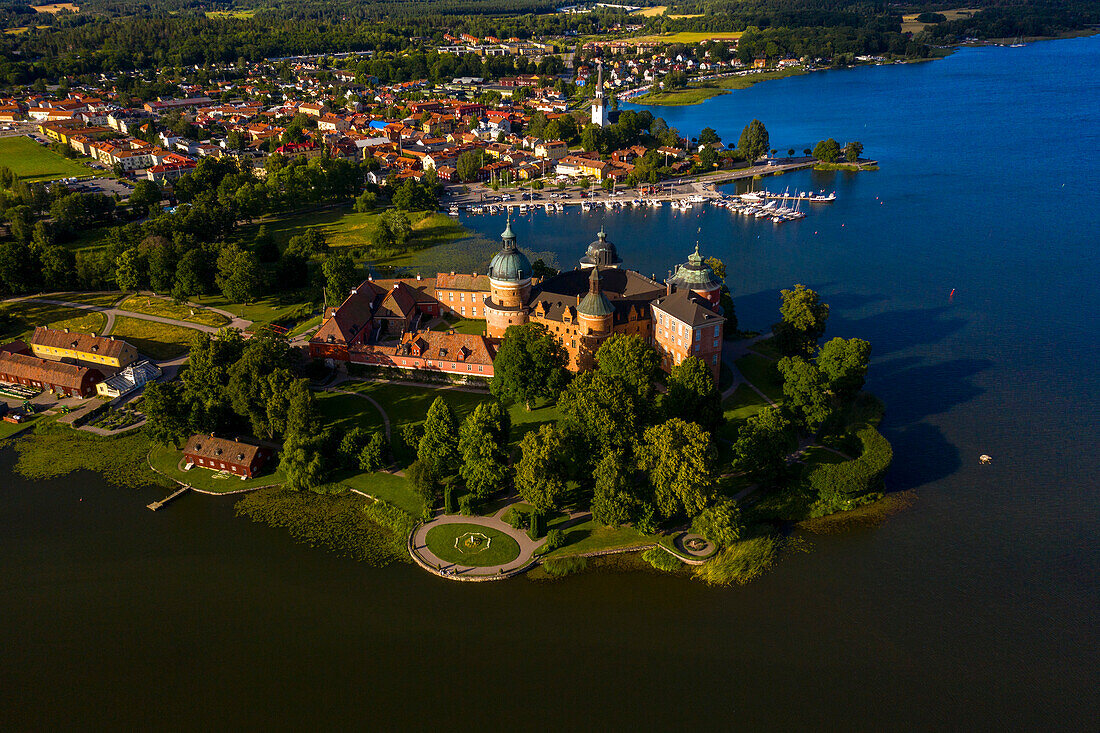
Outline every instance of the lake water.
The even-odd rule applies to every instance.
[[[730,142],[753,116],[766,122],[774,148],[801,150],[823,137],[861,140],[883,170],[854,175],[799,173],[765,180],[770,189],[836,189],[839,201],[779,228],[714,210],[535,215],[514,224],[521,245],[571,266],[603,222],[629,267],[662,276],[699,241],[703,252],[725,259],[742,327],[764,328],[777,318],[778,289],[803,281],[832,305],[829,334],[868,338],[875,348],[868,386],[888,404],[883,430],[896,447],[888,487],[915,491],[916,504],[878,528],[809,539],[812,546],[745,588],[719,589],[651,574],[589,574],[550,584],[515,581],[478,587],[445,582],[407,566],[372,569],[291,543],[284,533],[232,517],[231,501],[189,495],[156,515],[144,508],[153,492],[112,489],[90,474],[31,484],[11,475],[12,451],[0,452],[0,619],[0,705],[7,728],[244,727],[438,728],[472,723],[514,729],[576,728],[903,729],[953,728],[1094,730],[1100,710],[1098,651],[1098,374],[1100,105],[1100,37],[1005,48],[968,48],[935,63],[824,72],[762,84],[697,106],[656,110],[690,136],[709,125]],[[467,220],[482,236],[496,238],[502,217]]]

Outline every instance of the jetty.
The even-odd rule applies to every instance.
[[[156,501],[148,505],[146,507],[152,511],[157,511],[165,505],[191,489],[191,487],[185,485],[180,488],[160,501]]]

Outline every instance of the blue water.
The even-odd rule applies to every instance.
[[[107,486],[93,475],[30,483],[11,474],[12,451],[0,451],[0,718],[9,729],[197,729],[566,730],[1094,730],[1100,716],[1098,446],[1097,298],[1100,171],[1100,37],[1007,48],[966,49],[935,63],[827,72],[769,82],[691,107],[658,110],[689,136],[710,125],[731,141],[753,116],[766,122],[775,148],[800,150],[825,136],[860,139],[883,170],[857,174],[796,174],[765,180],[769,188],[835,188],[839,201],[782,227],[732,218],[728,211],[536,215],[514,224],[522,246],[570,267],[603,222],[630,267],[659,276],[685,257],[695,242],[726,261],[741,325],[764,329],[777,318],[778,289],[803,281],[832,305],[829,334],[868,338],[875,348],[868,386],[888,404],[883,429],[896,448],[888,486],[917,496],[912,507],[878,527],[807,538],[810,545],[749,586],[717,589],[666,574],[589,573],[554,583],[453,584],[404,565],[375,569],[290,542],[285,532],[234,518],[230,501],[187,495],[155,515],[143,507],[157,496]],[[502,218],[474,217],[467,224],[495,240]],[[476,256],[477,241],[455,245]]]

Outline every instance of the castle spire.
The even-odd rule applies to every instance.
[[[511,207],[508,207],[507,212],[507,221],[505,230],[502,232],[501,237],[506,249],[515,249],[516,236],[513,231],[511,225]]]

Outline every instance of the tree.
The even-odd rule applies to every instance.
[[[234,244],[221,249],[217,259],[217,273],[215,281],[228,301],[235,303],[249,303],[259,296],[262,285],[262,280],[258,262],[255,256],[250,252],[242,250]]]
[[[504,340],[494,361],[494,375],[490,383],[491,393],[505,403],[522,402],[529,411],[533,401],[540,398],[553,398],[559,394],[567,379],[565,367],[568,362],[568,355],[561,343],[544,325],[532,321],[524,324],[511,326],[506,330]]]
[[[863,144],[857,141],[853,141],[846,144],[843,151],[847,162],[853,163],[857,162],[863,151]]]
[[[144,260],[136,248],[131,248],[122,252],[116,260],[115,280],[120,290],[127,291],[137,291],[144,285],[147,279]]]
[[[794,290],[781,290],[782,301],[780,310],[782,321],[773,326],[773,332],[778,346],[784,354],[792,356],[796,355],[809,356],[816,347],[817,341],[824,335],[829,314],[829,305],[820,302],[820,297],[816,292],[800,284],[796,284]]]
[[[626,461],[624,452],[606,452],[596,465],[593,475],[595,480],[594,493],[591,505],[591,510],[594,520],[608,527],[617,527],[629,522],[638,502],[632,494],[633,484],[633,472]]]
[[[322,270],[325,281],[325,290],[327,298],[330,303],[338,304],[343,302],[353,288],[359,283],[358,268],[350,254],[345,251],[326,256],[322,263]]]
[[[698,139],[698,143],[701,145],[707,145],[716,144],[721,142],[721,138],[717,133],[715,129],[710,127],[706,127],[701,130]]]
[[[371,191],[363,191],[355,200],[354,208],[357,213],[366,213],[371,211],[377,206],[377,194]]]
[[[734,464],[738,469],[749,473],[760,480],[766,481],[774,479],[781,475],[786,465],[786,457],[798,446],[797,437],[790,422],[776,406],[769,406],[756,415],[749,417],[739,430],[733,446]]]
[[[631,387],[635,394],[645,403],[653,399],[653,386],[659,367],[660,358],[656,350],[637,334],[612,334],[598,348],[595,357],[600,372],[607,375],[618,377]]]
[[[438,488],[438,483],[431,466],[425,462],[416,460],[406,469],[405,474],[414,491],[421,497],[427,507],[430,508],[434,502]]]
[[[708,503],[716,486],[715,458],[710,435],[695,424],[674,418],[646,430],[639,453],[639,464],[648,476],[658,514],[666,519],[681,513],[691,516],[699,513]]]
[[[781,358],[778,363],[778,369],[783,379],[783,389],[786,400],[785,405],[806,429],[809,433],[814,433],[829,418],[833,411],[827,392],[827,384],[825,378],[816,365],[800,356]]]
[[[443,397],[436,397],[429,409],[423,426],[424,431],[417,448],[418,460],[431,467],[434,475],[440,477],[455,474],[459,458],[458,447],[458,424],[453,410]]]
[[[146,417],[146,434],[155,442],[165,446],[179,447],[193,432],[190,423],[190,411],[182,383],[178,381],[148,383],[143,393],[141,408]]]
[[[836,161],[840,154],[840,147],[834,138],[829,139],[818,142],[813,151],[813,156],[819,160],[828,163]]]
[[[526,433],[520,445],[521,457],[516,467],[515,485],[520,496],[540,513],[546,513],[559,507],[565,495],[567,470],[566,464],[567,442],[562,431],[555,424],[543,424],[538,430]]]
[[[711,434],[720,426],[722,419],[721,396],[708,365],[697,357],[689,357],[673,367],[667,381],[667,389],[663,402],[667,416],[695,423]]]
[[[691,530],[719,546],[728,547],[739,539],[743,530],[740,511],[737,503],[730,499],[723,498],[706,507],[692,520]]]
[[[322,484],[327,471],[323,449],[325,435],[306,435],[294,434],[286,439],[283,446],[280,465],[286,478],[285,484],[288,488],[299,491],[311,490]]]
[[[769,135],[763,123],[757,119],[753,119],[743,130],[740,136],[738,144],[738,150],[751,165],[769,149]]]
[[[337,449],[337,455],[342,465],[347,468],[351,468],[357,464],[359,454],[369,437],[370,433],[365,429],[361,427],[354,427],[343,435]]]
[[[159,209],[160,204],[163,194],[160,188],[154,181],[142,180],[137,182],[128,200],[134,211],[144,216],[150,215]]]
[[[478,404],[462,425],[459,436],[459,449],[462,459],[460,474],[466,483],[467,489],[477,497],[482,498],[503,487],[508,477],[508,437],[510,429],[510,417],[498,401],[487,401]]]
[[[463,182],[470,182],[476,180],[478,176],[478,172],[483,165],[483,151],[479,149],[465,151],[458,156],[456,163],[456,169],[459,179]]]
[[[816,358],[816,363],[827,383],[829,389],[842,404],[851,401],[863,387],[868,369],[871,347],[869,342],[856,338],[846,340],[838,337],[827,341],[821,348]]]
[[[603,128],[595,124],[588,124],[583,130],[581,134],[581,144],[585,152],[600,151],[603,137]]]
[[[386,464],[388,449],[386,438],[384,433],[380,431],[374,431],[363,445],[357,457],[359,470],[373,472],[381,470]]]
[[[615,450],[629,450],[643,427],[640,399],[624,379],[598,371],[584,371],[577,375],[563,391],[558,400],[558,408],[562,415],[563,424],[582,437],[586,445],[594,449],[588,456],[590,464],[604,452]]]
[[[699,154],[699,161],[700,167],[703,172],[709,172],[714,169],[718,162],[718,155],[714,148],[706,147],[701,150]]]

